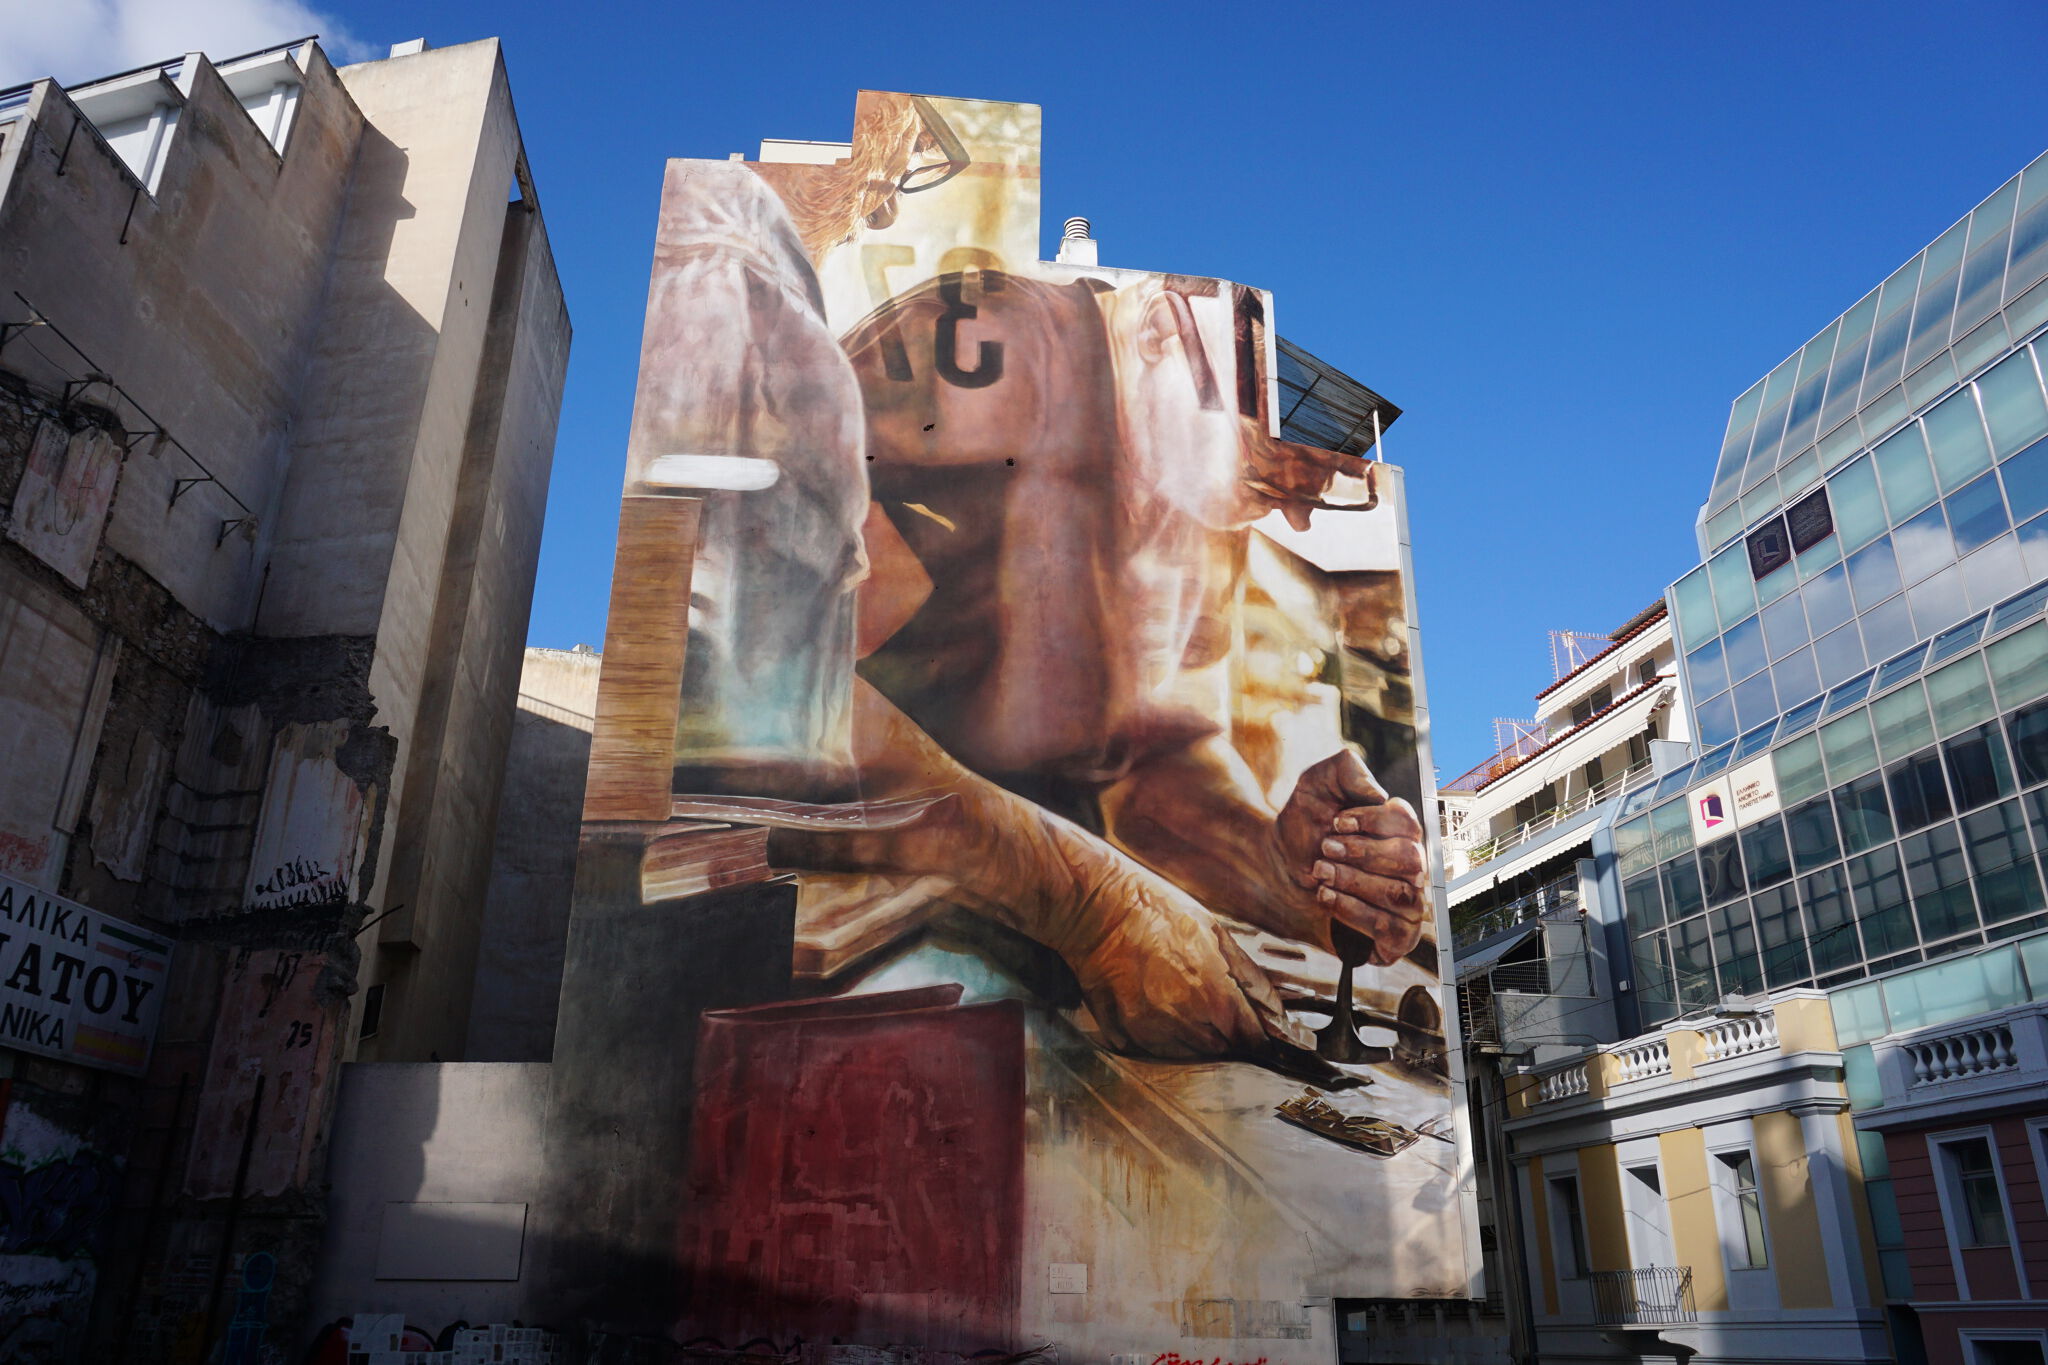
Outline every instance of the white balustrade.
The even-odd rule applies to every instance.
[[[1581,1061],[1541,1077],[1538,1083],[1537,1098],[1543,1104],[1587,1094],[1589,1087],[1587,1062]]]
[[[1614,1052],[1618,1065],[1618,1082],[1623,1084],[1643,1079],[1671,1074],[1672,1066],[1668,1041],[1661,1037],[1633,1043]]]
[[[1775,1014],[1767,1012],[1754,1015],[1731,1017],[1700,1029],[1705,1061],[1709,1062],[1776,1049],[1779,1039]]]
[[[1912,1073],[1911,1085],[1915,1087],[2017,1068],[2019,1063],[2014,1048],[2012,1027],[2007,1023],[1995,1023],[1965,1031],[1907,1043],[1905,1049],[1911,1061]]]

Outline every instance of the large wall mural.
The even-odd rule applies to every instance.
[[[829,164],[672,161],[664,184],[586,814],[586,839],[642,839],[641,896],[687,914],[734,884],[795,879],[794,945],[783,999],[704,1012],[695,1027],[687,1167],[674,1236],[678,1339],[891,1342],[965,1353],[1055,1342],[1069,1354],[1329,1360],[1332,1297],[1463,1296],[1474,1260],[1440,978],[1399,470],[1280,437],[1272,297],[1223,280],[1039,261],[1039,113],[1032,105],[862,93],[851,150]]]

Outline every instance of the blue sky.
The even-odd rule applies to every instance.
[[[1488,754],[1494,715],[1524,715],[1549,675],[1546,630],[1611,631],[1695,561],[1691,528],[1732,398],[2048,144],[2048,7],[2037,0],[1949,4],[902,5],[413,3],[337,0],[324,10],[366,49],[421,35],[436,45],[500,36],[576,330],[530,636],[534,644],[599,643],[662,160],[750,152],[762,136],[844,139],[859,86],[1035,102],[1044,106],[1047,242],[1068,213],[1092,217],[1106,263],[1231,277],[1276,291],[1279,330],[1406,408],[1385,449],[1407,471],[1438,770],[1447,779]]]

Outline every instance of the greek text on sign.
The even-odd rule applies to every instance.
[[[168,972],[170,943],[134,926],[8,878],[0,876],[0,1045],[128,1074],[140,1074],[147,1064]]]
[[[1733,770],[1727,779],[1733,798],[1735,820],[1740,825],[1745,826],[1778,813],[1780,804],[1771,757],[1767,755]]]

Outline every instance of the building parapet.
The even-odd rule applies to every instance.
[[[1944,1121],[1966,1114],[1985,1113],[2020,1104],[2037,1104],[2048,1083],[2048,1002],[2037,1001],[1874,1041],[1871,1048],[1880,1099],[1856,1118],[1859,1127],[1875,1130]]]
[[[1614,1101],[1662,1102],[1669,1087],[1727,1078],[1759,1063],[1803,1058],[1833,1073],[1841,1064],[1825,992],[1799,988],[1775,994],[1757,1010],[1706,1020],[1679,1020],[1653,1033],[1597,1047],[1538,1071],[1523,1074],[1510,1094],[1510,1120],[1532,1121]]]

